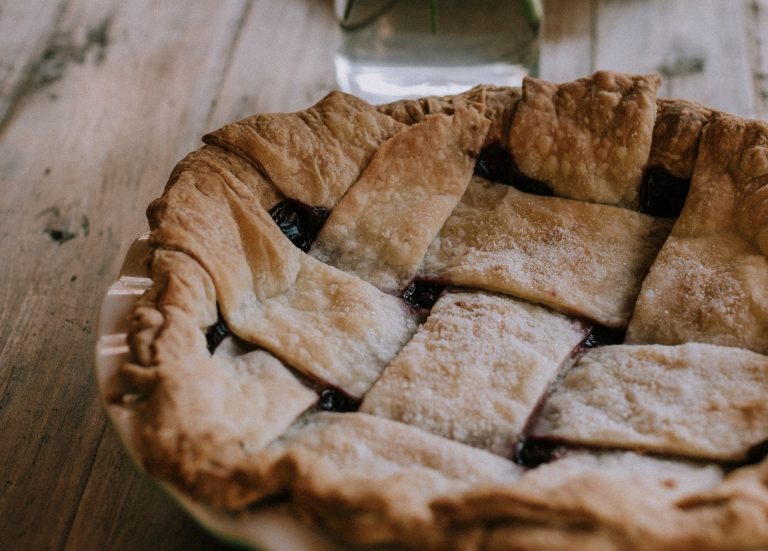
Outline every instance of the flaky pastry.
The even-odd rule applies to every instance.
[[[294,513],[350,545],[389,545],[408,549],[515,550],[755,550],[768,547],[768,258],[768,124],[727,115],[691,102],[656,98],[659,77],[602,72],[564,85],[527,78],[522,89],[479,86],[462,94],[375,106],[336,91],[303,112],[255,115],[206,135],[206,145],[179,162],[162,195],[149,206],[152,287],[137,301],[130,318],[130,359],[120,368],[121,385],[106,398],[134,415],[135,451],[147,471],[188,496],[241,522],[264,502],[284,501]]]

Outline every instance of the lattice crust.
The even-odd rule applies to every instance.
[[[678,178],[689,178],[692,174],[697,155],[698,145],[702,129],[712,116],[712,110],[704,106],[691,102],[680,100],[658,99],[657,104],[657,116],[654,128],[651,149],[648,161],[649,166],[656,167],[662,167]]]
[[[517,108],[509,139],[510,149],[517,164],[524,173],[551,184],[557,195],[579,200],[613,205],[639,210],[639,194],[642,172],[649,156],[656,111],[655,93],[660,83],[658,76],[629,76],[600,71],[592,77],[561,85],[557,85],[535,79],[526,79],[523,86],[523,97]]]
[[[266,348],[298,370],[327,384],[339,387],[354,397],[361,397],[411,335],[415,326],[412,315],[400,300],[384,293],[362,280],[319,262],[296,248],[280,231],[261,204],[263,194],[245,185],[224,167],[212,163],[206,166],[196,159],[197,163],[187,160],[183,169],[177,172],[163,197],[152,203],[149,214],[153,243],[184,251],[201,263],[213,280],[221,310],[231,329],[242,338]],[[216,152],[209,147],[205,154],[211,155]]]
[[[394,360],[367,394],[359,411],[394,419],[473,446],[509,456],[524,430],[527,420],[560,368],[584,339],[586,332],[583,324],[539,306],[508,297],[476,292],[444,293],[432,309],[428,320]]]
[[[394,544],[413,549],[497,550],[754,549],[768,546],[768,408],[768,339],[768,127],[679,100],[655,100],[658,77],[601,73],[561,86],[529,78],[521,89],[479,86],[459,96],[403,101],[376,107],[336,92],[300,113],[256,115],[205,136],[207,145],[178,163],[162,196],[150,205],[153,287],[138,301],[131,318],[131,360],[120,369],[125,389],[108,398],[135,412],[138,453],[148,471],[204,503],[239,514],[266,499],[287,499],[302,516],[354,544]]]
[[[674,346],[650,345],[619,345],[602,347],[584,355],[564,377],[546,403],[533,432],[534,436],[555,438],[587,445],[648,450],[720,461],[744,461],[752,447],[768,439],[768,357],[745,350],[695,343]]]
[[[378,113],[374,108],[358,98],[335,91],[306,111],[289,114],[259,114],[226,126],[205,136],[204,141],[237,153],[252,163],[286,196],[310,205],[331,208],[357,179],[381,144],[397,133],[402,126],[391,118]]]
[[[420,276],[455,285],[473,287],[506,293],[550,306],[557,310],[593,320],[606,326],[626,327],[643,279],[672,226],[672,220],[656,218],[625,209],[604,205],[524,193],[506,185],[491,183],[475,175],[462,199],[431,244],[420,270]]]
[[[765,255],[768,250],[768,131],[768,124],[761,121],[749,121],[719,114],[704,128],[686,205],[643,286],[628,334],[628,342],[674,344],[692,341],[747,348],[768,355],[768,260]]]
[[[398,292],[413,278],[429,245],[464,193],[489,125],[488,121],[476,111],[458,107],[453,115],[433,115],[399,133],[381,147],[357,182],[337,205],[320,232],[311,252],[315,257],[391,292]]]

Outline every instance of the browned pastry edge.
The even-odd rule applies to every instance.
[[[714,114],[714,110],[703,105],[683,99],[657,98],[657,113],[650,153],[647,166],[663,168],[679,179],[692,177],[701,131]],[[379,110],[404,124],[413,124],[421,121],[427,114],[452,113],[457,105],[486,101],[485,115],[493,121],[484,145],[505,146],[517,105],[521,98],[521,89],[480,85],[464,93],[455,96],[422,98],[414,100],[401,100],[379,106]]]
[[[164,382],[164,372],[182,369],[192,354],[194,364],[207,362],[203,330],[216,320],[216,296],[210,277],[195,259],[155,241],[152,268],[153,287],[140,299],[133,311],[129,341],[132,358],[121,370],[130,387],[145,396],[135,406],[143,425],[140,431],[145,468],[154,475],[169,480],[197,499],[231,510],[241,510],[266,495],[287,495],[308,518],[352,542],[365,544],[395,541],[414,549],[508,550],[529,549],[609,550],[630,549],[746,549],[768,545],[768,459],[758,465],[736,469],[713,489],[677,501],[672,508],[648,511],[656,515],[650,517],[641,510],[625,509],[635,502],[622,499],[624,488],[606,488],[600,479],[584,479],[574,486],[585,492],[582,500],[570,486],[551,489],[538,495],[501,488],[483,488],[446,497],[433,503],[434,518],[425,525],[422,518],[403,524],[403,519],[371,514],[372,503],[349,502],[342,493],[321,493],[316,488],[292,485],[297,465],[279,461],[268,476],[243,454],[230,455],[222,464],[211,463],[183,434],[171,434],[153,425],[155,395]],[[661,166],[677,177],[691,177],[701,131],[715,112],[705,107],[682,100],[660,99],[648,166]],[[520,93],[519,89],[480,86],[458,96],[404,101],[378,107],[380,111],[407,125],[422,120],[425,115],[439,112],[452,113],[456,105],[470,105],[484,111],[493,121],[485,144],[504,143]],[[256,168],[215,146],[206,146],[203,163],[215,163],[230,156],[233,177],[249,188],[258,188],[265,204],[282,197]],[[176,167],[164,192],[172,188],[179,173],[196,163],[194,153]],[[594,505],[609,491],[611,504],[618,499],[618,512],[606,516],[605,508]]]
[[[713,110],[697,103],[676,99],[657,99],[657,113],[648,165],[662,167],[669,171],[672,175],[681,178],[691,178],[697,153],[699,139],[703,128],[713,115]]]
[[[493,145],[502,146],[506,141],[516,106],[521,96],[521,88],[479,85],[461,94],[444,97],[430,97],[413,100],[401,100],[388,104],[378,106],[379,111],[388,115],[400,122],[409,125],[421,122],[427,114],[452,114],[458,106],[477,109],[491,121],[491,126],[486,136],[484,146]]]

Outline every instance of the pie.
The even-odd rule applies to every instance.
[[[301,518],[351,545],[392,545],[407,549],[516,550],[757,550],[768,545],[768,126],[681,100],[657,99],[658,76],[600,73],[561,85],[528,78],[520,89],[479,86],[456,96],[401,101],[377,107],[335,91],[307,110],[289,114],[257,114],[204,136],[205,145],[177,164],[161,197],[149,205],[152,283],[130,315],[130,359],[118,370],[123,386],[108,399],[131,410],[142,468],[198,502],[237,519],[267,503],[282,502]]]

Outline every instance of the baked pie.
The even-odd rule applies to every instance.
[[[521,89],[479,86],[463,94],[374,106],[337,91],[298,114],[257,114],[204,136],[205,145],[178,163],[161,197],[149,205],[152,285],[136,304],[130,318],[130,360],[119,369],[123,388],[108,399],[132,411],[140,462],[148,472],[201,503],[237,518],[267,502],[281,501],[302,518],[352,545],[389,544],[412,549],[502,550],[768,549],[768,123],[740,118],[685,101],[656,99],[659,77],[600,72],[564,85],[527,78]]]

